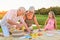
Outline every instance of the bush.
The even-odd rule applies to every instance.
[[[56,15],[60,15],[60,7],[51,7],[49,8],[45,9],[47,8],[43,8],[36,10],[36,14],[38,14],[45,15],[49,13],[49,11],[53,11]]]

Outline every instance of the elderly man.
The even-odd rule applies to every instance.
[[[11,26],[15,25],[19,27],[20,27],[20,23],[16,23],[19,21],[24,25],[28,32],[30,32],[30,31],[23,19],[23,15],[25,12],[25,8],[23,7],[21,7],[17,10],[12,10],[8,11],[4,17],[3,18],[1,22],[1,26],[4,36],[6,37],[10,36],[10,35],[9,31],[8,26],[12,27]]]

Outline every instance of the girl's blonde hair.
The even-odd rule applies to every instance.
[[[51,14],[52,14],[53,19],[55,19],[55,15],[53,11],[48,12]],[[49,17],[48,18],[49,20]]]

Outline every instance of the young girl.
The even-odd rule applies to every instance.
[[[45,23],[45,29],[44,27],[45,32],[47,30],[52,30],[57,29],[57,28],[56,24],[57,26],[56,22],[55,15],[53,11],[50,11],[48,14],[48,18]]]

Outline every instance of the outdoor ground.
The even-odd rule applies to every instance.
[[[51,35],[49,36],[46,34],[49,32],[43,32],[45,31],[40,32],[42,33],[42,35],[35,38],[30,39],[26,38],[18,37],[1,37],[0,35],[0,40],[60,40],[60,30],[55,31],[57,30],[53,31],[52,35],[53,33],[52,37]],[[35,32],[37,31],[36,29]]]

